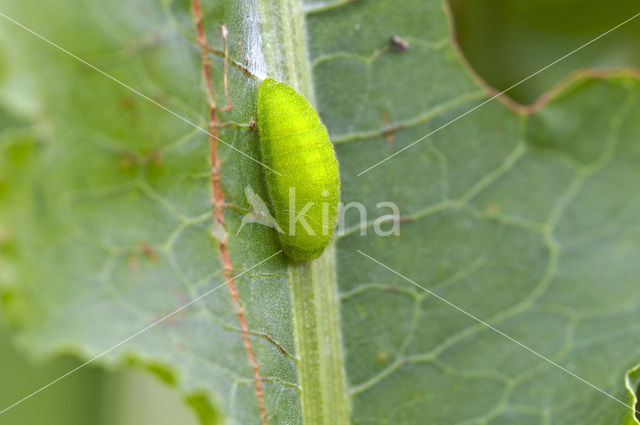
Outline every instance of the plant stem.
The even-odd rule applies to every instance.
[[[339,307],[335,279],[335,254],[331,244],[321,257],[311,262],[289,265],[289,272],[294,314],[297,355],[299,359],[299,379],[302,390],[301,400],[304,425],[346,425],[349,421],[349,407],[344,374],[339,325]]]
[[[313,104],[313,85],[311,75],[311,70],[306,39],[305,17],[300,4],[300,0],[258,0],[261,19],[262,50],[268,70],[269,76],[280,81],[286,82],[302,94]]]
[[[299,381],[301,389],[301,405],[304,425],[347,425],[349,421],[349,401],[346,384],[340,329],[338,292],[335,274],[335,251],[331,243],[320,258],[309,262],[297,264],[292,262],[289,266],[289,278],[292,300]],[[269,76],[280,81],[285,81],[306,97],[310,103],[314,103],[313,83],[306,39],[305,17],[299,0],[258,0],[261,26],[262,48]]]

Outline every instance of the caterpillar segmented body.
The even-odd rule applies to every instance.
[[[275,215],[275,220],[283,231],[278,234],[285,253],[295,261],[306,261],[320,256],[331,240],[337,220],[340,197],[340,185],[337,159],[326,129],[315,110],[304,97],[287,84],[267,78],[261,83],[258,93],[258,124],[264,165],[278,173],[265,169],[267,185]]]

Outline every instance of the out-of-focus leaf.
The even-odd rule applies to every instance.
[[[563,56],[640,13],[639,3],[622,0],[613,0],[606,3],[577,0],[554,1],[550,0],[526,1],[492,0],[477,1],[471,0],[451,0],[452,16],[455,23],[458,42],[473,69],[490,85],[500,91],[505,90]],[[548,69],[509,91],[507,95],[522,104],[530,104],[560,81],[577,69],[590,68],[605,70],[620,67],[640,67],[640,55],[636,46],[640,31],[640,20],[635,18]]]

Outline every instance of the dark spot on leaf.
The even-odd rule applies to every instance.
[[[121,156],[119,161],[121,168],[127,169],[131,168],[137,164],[137,160],[135,156],[130,153],[126,153]]]
[[[411,216],[401,216],[403,217],[399,217],[398,222],[401,223],[409,223],[414,221],[414,218]]]
[[[162,156],[160,152],[156,151],[152,153],[151,153],[149,157],[151,163],[157,166],[161,166],[162,164]]]
[[[165,95],[158,95],[153,97],[153,100],[158,103],[162,105],[166,105],[164,104],[167,103],[167,100]]]
[[[158,256],[157,255],[151,246],[145,242],[141,242],[141,252],[150,260],[154,262],[158,260]]]
[[[410,46],[408,42],[404,39],[399,36],[395,35],[395,36],[391,37],[390,42],[392,49],[398,52],[404,52],[408,50]]]
[[[494,216],[500,212],[500,206],[498,203],[492,202],[494,203],[491,203],[487,206],[486,211],[487,215],[492,216]]]
[[[135,111],[136,107],[136,100],[132,95],[128,94],[122,96],[119,102],[119,106],[123,109],[127,111],[131,112]]]
[[[393,127],[392,126],[387,113],[383,113],[385,114],[382,117],[381,122],[385,139],[385,142],[389,145],[391,145],[394,139]]]

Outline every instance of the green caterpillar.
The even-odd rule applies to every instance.
[[[319,257],[331,240],[337,220],[340,197],[340,186],[338,164],[335,153],[326,128],[322,123],[317,113],[305,98],[288,85],[268,78],[261,83],[258,92],[258,122],[263,164],[276,172],[265,169],[267,185],[277,223],[282,230],[278,234],[284,251],[292,260],[300,262]]]

